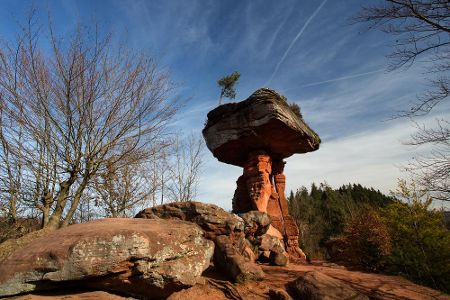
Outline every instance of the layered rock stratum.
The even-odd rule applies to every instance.
[[[319,136],[305,123],[303,119],[292,111],[286,101],[276,92],[269,89],[263,88],[256,91],[247,99],[237,103],[230,103],[224,104],[214,109],[207,114],[207,121],[203,133],[208,148],[218,160],[225,163],[243,167],[247,161],[249,152],[263,150],[273,159],[281,160],[297,153],[305,153],[317,150],[321,142]]]

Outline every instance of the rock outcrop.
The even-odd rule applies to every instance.
[[[296,153],[305,153],[319,149],[320,139],[316,133],[300,118],[291,110],[285,100],[274,91],[264,88],[256,91],[246,100],[236,103],[229,103],[221,105],[208,113],[208,119],[203,132],[207,145],[217,159],[222,162],[244,167],[249,153],[260,150],[264,150],[274,159],[282,160]]]
[[[243,175],[238,178],[236,190],[233,199],[233,212],[242,213],[254,210],[266,212],[271,216],[272,223],[268,233],[283,239],[285,247],[291,256],[298,258],[305,258],[304,254],[299,247],[299,231],[294,219],[289,215],[285,191],[284,159],[296,153],[303,153],[318,150],[320,142],[320,138],[302,119],[292,111],[284,99],[274,91],[267,89],[260,89],[243,102],[225,104],[220,106],[208,113],[208,119],[203,133],[207,146],[219,161],[243,167]]]
[[[270,234],[270,218],[266,213],[255,211],[235,215],[210,204],[185,202],[169,204],[142,212],[138,215],[148,219],[109,219],[95,221],[33,236],[24,243],[0,263],[0,297],[20,293],[19,299],[124,299],[129,296],[135,299],[232,299],[253,299],[258,300],[281,299],[285,300],[300,299],[363,299],[450,299],[440,292],[414,284],[400,277],[350,271],[338,265],[314,261],[310,264],[286,263],[284,243]]]
[[[342,281],[331,277],[323,273],[316,271],[307,273],[292,283],[291,286],[294,290],[300,299],[329,300],[340,300],[344,299],[365,300],[369,300],[369,298],[351,287]]]
[[[12,299],[17,300],[57,300],[61,299],[68,300],[134,300],[135,298],[128,297],[124,297],[102,291],[94,291],[82,292],[67,291],[63,292],[59,292],[42,294],[36,295],[38,294],[29,294],[21,296],[15,297]]]
[[[145,209],[137,214],[135,218],[160,219],[174,219],[192,222],[200,226],[205,232],[205,237],[215,242],[214,264],[235,282],[243,282],[249,280],[260,280],[264,277],[262,271],[255,261],[266,262],[276,265],[287,265],[287,254],[283,244],[276,238],[267,234],[270,228],[271,219],[266,213],[258,211],[251,211],[237,215],[225,211],[216,205],[199,202],[176,202]]]
[[[253,262],[243,256],[238,250],[238,248],[230,237],[224,235],[216,237],[214,260],[215,265],[222,270],[236,282],[240,283],[252,280],[258,281],[263,280],[264,274],[261,268]]]
[[[201,227],[205,232],[205,236],[209,239],[213,239],[217,236],[222,235],[229,235],[236,232],[244,232],[245,225],[244,220],[234,214],[230,214],[221,208],[215,205],[192,201],[187,202],[175,202],[144,209],[135,216],[135,218],[156,219],[173,219],[187,221],[195,223]]]
[[[204,233],[198,226],[192,223],[178,220],[112,219],[104,219],[82,224],[74,225],[50,233],[33,241],[25,247],[15,252],[1,263],[0,270],[0,296],[5,296],[34,291],[73,287],[79,287],[121,292],[132,296],[154,298],[166,297],[174,292],[196,284],[199,280],[203,271],[209,266],[214,250],[213,242],[204,238]]]

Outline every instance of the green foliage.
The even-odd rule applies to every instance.
[[[399,182],[399,191],[391,196],[387,196],[378,191],[357,184],[347,185],[334,189],[325,184],[312,185],[309,191],[304,187],[290,193],[288,200],[291,215],[297,220],[301,233],[301,243],[306,254],[313,259],[321,259],[326,258],[362,269],[401,275],[411,280],[450,293],[450,230],[448,229],[444,212],[431,208],[431,200],[426,193],[419,193],[413,184],[409,186],[403,181]]]
[[[389,257],[387,271],[391,273],[401,274],[417,282],[448,292],[450,292],[450,231],[446,228],[442,212],[431,208],[431,198],[418,192],[413,185],[407,186],[404,181],[400,181],[399,185],[399,189],[396,196],[407,202],[395,201],[382,210],[383,218],[389,229],[393,245],[392,253]]]
[[[240,73],[236,71],[231,74],[223,77],[217,81],[217,83],[221,88],[220,100],[219,104],[221,104],[223,97],[228,97],[226,98],[234,99],[236,95],[236,92],[234,88],[235,84],[236,84],[240,77]]]
[[[384,206],[393,201],[393,198],[382,194],[381,192],[358,185],[345,185],[336,190],[325,184],[316,185],[312,184],[310,191],[303,187],[299,189],[294,193],[292,191],[288,198],[288,202],[291,215],[296,219],[299,225],[302,237],[302,241],[305,246],[304,251],[313,258],[324,258],[328,256],[323,244],[331,237],[343,234],[346,222],[351,216],[367,209],[367,207]]]

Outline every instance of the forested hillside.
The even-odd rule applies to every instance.
[[[326,258],[327,255],[324,244],[330,237],[342,234],[347,220],[352,217],[360,214],[367,209],[384,207],[394,201],[393,197],[387,196],[376,190],[364,187],[359,184],[351,184],[345,185],[337,189],[332,188],[326,184],[312,184],[309,190],[305,187],[300,188],[294,193],[292,190],[288,198],[290,214],[298,221],[302,237],[303,248],[311,258]]]
[[[291,213],[297,221],[301,234],[301,244],[309,259],[326,259],[340,263],[352,268],[401,275],[420,283],[449,292],[450,288],[450,232],[446,218],[448,212],[431,208],[431,200],[426,193],[418,192],[414,185],[408,186],[405,182],[401,181],[397,192],[391,196],[385,195],[379,191],[356,184],[350,184],[334,189],[326,184],[312,184],[311,188],[301,187],[295,192],[291,192],[288,198]]]

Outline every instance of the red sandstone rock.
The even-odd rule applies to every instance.
[[[316,271],[309,272],[295,281],[291,286],[295,289],[300,299],[330,300],[354,299],[357,300],[368,300],[369,298],[342,281],[331,277],[323,273]]]
[[[244,213],[240,213],[239,215],[243,220],[245,224],[245,228],[244,231],[247,238],[252,240],[257,237],[266,233],[271,223],[271,217],[266,213],[255,210]]]
[[[32,294],[15,297],[14,300],[55,300],[59,299],[70,300],[127,300],[125,299],[131,300],[136,298],[124,297],[120,296],[101,291],[95,291],[91,292],[78,292],[68,293],[70,292],[63,293],[59,292],[59,293],[53,292],[55,293],[48,293],[41,295]]]
[[[243,175],[245,179],[246,191],[249,196],[248,200],[249,200],[253,209],[263,212],[267,212],[267,206],[270,196],[272,193],[272,187],[270,179],[270,176],[272,172],[272,162],[270,157],[264,151],[259,151],[250,153],[247,161],[244,167],[244,173]],[[237,199],[235,202],[240,200]]]
[[[201,285],[199,284],[187,289],[174,293],[166,299],[169,300],[188,300],[186,299],[194,300],[198,299],[205,300],[229,300],[230,298],[225,295],[221,290],[216,287],[209,285],[211,284]]]
[[[274,91],[264,88],[256,91],[247,99],[238,103],[228,103],[220,106],[209,112],[207,123],[203,131],[207,146],[219,161],[243,167],[250,152],[261,150],[266,151],[272,158],[281,160],[296,153],[305,153],[319,149],[320,138],[306,123],[293,112],[279,94]]]
[[[299,237],[299,231],[294,219],[289,214],[287,200],[285,196],[285,176],[283,173],[285,163],[283,161],[273,160],[263,151],[256,151],[249,154],[249,158],[245,165],[243,174],[238,180],[238,185],[233,200],[233,211],[239,213],[245,212],[249,209],[255,209],[262,212],[267,212],[271,218],[271,225],[274,227],[269,227],[268,232],[272,235],[284,240],[286,250],[292,257],[306,259],[305,255],[299,247],[298,241]]]
[[[216,205],[192,201],[187,202],[175,202],[144,209],[135,216],[135,218],[154,219],[162,218],[163,219],[176,219],[195,223],[201,227],[205,232],[205,236],[210,239],[214,239],[217,235],[228,235],[233,234],[236,232],[244,232],[244,221],[235,215],[227,212]]]
[[[214,249],[213,242],[204,238],[202,230],[195,224],[177,220],[104,219],[82,224],[74,225],[52,232],[31,242],[25,247],[15,252],[2,262],[0,269],[0,296],[14,295],[19,293],[60,288],[89,288],[121,292],[133,296],[152,298],[166,297],[173,292],[197,283],[202,273],[209,265]]]
[[[320,139],[317,134],[308,127],[299,116],[292,112],[284,99],[274,91],[267,89],[260,89],[251,95],[248,99],[238,103],[231,103],[220,106],[208,113],[208,118],[203,134],[208,147],[219,161],[243,167],[243,175],[238,178],[236,190],[233,199],[233,212],[240,213],[256,210],[268,213],[272,219],[272,224],[268,230],[270,234],[283,240],[288,253],[295,258],[307,258],[299,247],[299,232],[294,219],[289,215],[287,201],[285,195],[285,183],[286,179],[283,171],[285,163],[283,159],[295,153],[303,153],[318,150]]]
[[[238,251],[233,242],[228,236],[223,235],[216,237],[214,256],[214,262],[215,266],[223,271],[236,282],[257,281],[264,279],[264,274],[261,268],[257,265],[245,259]]]

